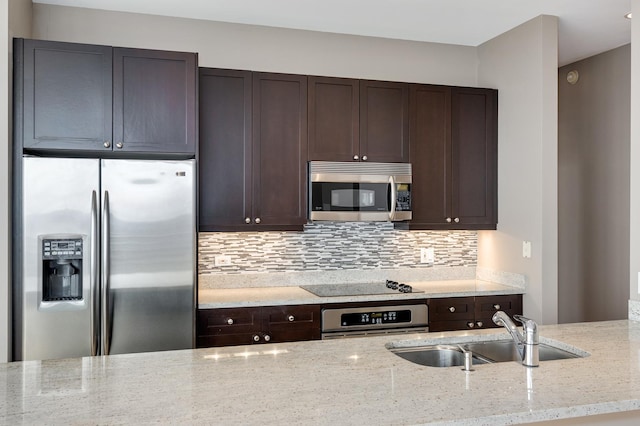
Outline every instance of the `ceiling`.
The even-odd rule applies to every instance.
[[[510,29],[542,14],[559,16],[559,64],[563,65],[629,43],[631,35],[630,21],[623,16],[631,10],[630,0],[33,0],[34,3],[41,3],[199,19],[336,33],[473,46],[477,46]]]

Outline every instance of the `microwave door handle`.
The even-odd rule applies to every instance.
[[[389,216],[389,220],[392,221],[395,219],[396,208],[397,194],[397,189],[394,176],[390,176],[389,178],[389,182],[391,186],[391,190],[390,195],[391,198],[390,203],[391,208],[390,209]]]

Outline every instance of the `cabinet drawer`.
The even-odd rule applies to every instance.
[[[271,342],[285,342],[307,340],[315,340],[320,339],[320,306],[278,306],[274,307],[263,308],[263,316],[265,323],[265,328],[271,338]]]
[[[260,308],[245,308],[237,309],[233,308],[231,309],[221,309],[199,310],[197,320],[197,331],[198,335],[219,335],[245,333],[250,333],[259,330],[261,325],[260,312]]]
[[[479,319],[487,320],[491,321],[492,316],[496,311],[501,310],[508,314],[511,318],[515,314],[522,314],[522,295],[503,295],[501,296],[479,296],[475,298],[475,317]]]
[[[430,330],[431,328],[431,323],[439,321],[461,321],[465,324],[463,328],[466,328],[466,321],[474,321],[474,297],[462,297],[458,298],[429,299],[429,310]]]
[[[273,307],[263,308],[263,314],[265,319],[270,325],[279,323],[292,324],[319,322],[320,316],[320,306],[275,306]]]

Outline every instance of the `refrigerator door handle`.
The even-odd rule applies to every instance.
[[[102,355],[108,355],[110,350],[110,334],[111,330],[110,319],[110,285],[109,281],[110,273],[110,243],[109,239],[110,235],[110,222],[109,199],[109,194],[107,190],[104,193],[102,221],[102,293],[101,297],[102,311]]]
[[[98,215],[97,194],[95,190],[93,190],[91,200],[91,227],[90,236],[91,240],[90,269],[90,308],[91,312],[90,317],[91,341],[91,356],[95,356],[99,354],[100,317],[99,316],[100,308],[98,255],[99,249]]]

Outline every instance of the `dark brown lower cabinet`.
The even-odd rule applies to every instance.
[[[494,328],[498,327],[492,321],[493,314],[500,309],[511,317],[515,314],[522,314],[522,294],[506,295],[466,297],[439,298],[429,299],[429,331],[434,332],[473,329]]]
[[[197,310],[197,329],[196,348],[210,347],[299,341],[320,339],[320,305],[286,305],[281,306],[235,308],[207,309]]]

